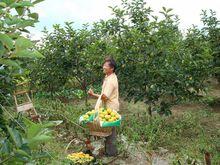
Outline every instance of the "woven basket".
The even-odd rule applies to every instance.
[[[89,129],[90,133],[90,135],[94,136],[105,137],[106,137],[112,134],[112,127],[104,127],[106,128],[101,127],[99,122],[98,120],[95,120],[98,119],[98,116],[95,118],[93,122],[88,122],[87,125]],[[102,105],[101,95],[100,95],[96,103],[95,109],[98,113],[98,108],[99,110],[101,103]],[[103,107],[106,107],[106,105],[107,104],[103,103]],[[99,116],[99,113],[98,114]]]
[[[101,127],[98,121],[95,121],[87,123],[87,125],[89,129],[90,133],[90,135],[94,136],[105,137],[110,136],[112,133],[112,127],[108,127],[104,128]]]

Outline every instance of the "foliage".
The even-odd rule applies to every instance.
[[[202,35],[196,29],[191,31],[190,29],[185,39],[178,28],[179,21],[177,17],[172,14],[172,9],[163,8],[161,12],[163,19],[159,20],[156,16],[152,15],[152,10],[148,8],[143,0],[137,0],[130,2],[125,0],[122,4],[122,8],[116,7],[112,8],[114,14],[114,18],[107,21],[102,21],[98,24],[103,28],[103,33],[113,40],[112,43],[117,49],[115,57],[119,66],[118,73],[120,81],[120,88],[123,95],[129,100],[133,100],[134,102],[143,101],[148,105],[150,105],[149,112],[151,115],[151,110],[155,110],[162,114],[169,115],[171,106],[186,98],[194,99],[198,98],[199,91],[205,90],[203,81],[211,76],[212,58],[208,44],[202,39]],[[193,43],[192,47],[188,46]]]
[[[220,46],[220,22],[217,17],[216,14],[216,12],[212,10],[208,11],[207,10],[203,10],[201,15],[202,17],[201,19],[204,25],[203,29],[202,27],[203,36],[204,34],[204,38],[208,43],[209,41],[210,46],[212,50],[212,54],[214,58],[213,59],[213,64],[215,71],[217,77],[220,82]]]
[[[71,23],[66,23],[66,26],[63,28],[58,25],[54,25],[54,30],[51,34],[45,31],[45,37],[42,44],[39,48],[39,51],[47,58],[43,59],[37,60],[35,65],[33,67],[31,75],[33,81],[35,85],[38,85],[38,89],[53,93],[58,92],[62,89],[65,84],[70,88],[74,88],[78,89],[83,90],[85,97],[89,86],[100,80],[101,76],[101,64],[103,57],[106,53],[106,43],[96,36],[95,32],[90,31],[86,25],[80,30],[74,30]]]
[[[39,52],[34,49],[34,45],[32,41],[26,37],[24,37],[24,33],[28,33],[27,27],[33,26],[38,20],[38,13],[31,13],[30,7],[33,7],[39,1],[30,2],[32,1],[14,0],[2,0],[0,7],[0,94],[6,96],[12,92],[15,81],[17,79],[26,72],[21,67],[22,63],[25,59],[43,57]],[[0,96],[0,100],[3,101],[2,96]]]
[[[0,132],[1,136],[0,141],[1,141],[0,146],[1,163],[14,164],[35,163],[39,159],[44,158],[49,156],[48,153],[43,151],[44,149],[43,144],[48,141],[53,139],[52,138],[52,130],[49,128],[58,124],[55,122],[48,122],[43,124],[35,123],[25,118],[22,118],[20,114],[16,120],[10,121],[8,126],[6,126],[7,128],[7,132]]]

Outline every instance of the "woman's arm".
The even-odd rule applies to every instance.
[[[95,98],[99,98],[100,95],[99,94],[95,94],[92,89],[89,89],[88,94],[93,97]]]

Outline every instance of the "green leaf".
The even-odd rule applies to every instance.
[[[0,6],[4,8],[7,7],[7,4],[3,2],[0,2]]]
[[[27,138],[29,139],[33,138],[39,134],[42,129],[41,125],[37,124],[34,123],[34,124],[29,127],[27,131]]]
[[[34,57],[39,58],[44,58],[44,57],[40,52],[36,51],[34,51],[34,53],[33,51],[31,55]]]
[[[28,127],[35,124],[35,123],[28,119],[24,117],[23,116],[23,120],[26,126]]]
[[[173,10],[174,9],[170,8],[166,11],[169,12]]]
[[[32,3],[35,4],[36,4],[41,2],[45,0],[37,0]]]
[[[163,11],[165,11],[166,13],[166,8],[164,7],[162,7]]]
[[[36,136],[28,141],[28,146],[32,148],[33,148],[40,144],[48,141],[52,139],[52,137],[47,135],[39,135],[37,136]]]
[[[6,24],[10,26],[16,24],[20,23],[21,21],[22,23],[22,19],[18,18],[15,16],[11,18],[6,18],[5,21]]]
[[[39,16],[38,15],[37,13],[31,13],[27,15],[32,18],[37,20]]]
[[[31,32],[26,29],[21,29],[19,30],[26,33],[30,33]]]
[[[219,74],[220,72],[220,67],[214,67],[213,71],[214,69],[214,73]]]
[[[5,4],[10,5],[16,1],[14,0],[2,0],[2,2],[7,3]]]
[[[15,150],[15,153],[29,158],[31,157],[28,153],[23,150],[19,149]]]
[[[8,126],[6,126],[7,129],[13,142],[16,146],[17,148],[21,147],[22,143],[22,139],[21,136],[17,130],[13,128],[11,128]]]
[[[1,146],[0,151],[2,153],[10,153],[11,149],[10,148],[10,144],[8,139],[5,139],[1,141],[1,145],[0,146]]]
[[[21,50],[17,52],[13,55],[12,56],[12,57],[25,58],[43,58],[44,56],[40,53],[37,51],[25,50]]]
[[[29,7],[34,5],[29,1],[20,1],[22,2],[14,3],[11,5],[10,6],[11,8],[22,7]]]
[[[4,46],[2,42],[0,42],[0,56],[1,58],[3,54],[4,56],[5,50]]]
[[[0,59],[0,64],[7,65],[5,66],[10,66],[18,68],[20,68],[19,64],[14,60],[6,59],[2,59],[4,58]]]
[[[29,48],[33,46],[33,43],[31,42],[32,41],[24,37],[20,37],[15,41],[15,45],[16,51],[19,51],[20,50]]]
[[[23,7],[17,7],[15,8],[19,16],[22,16],[20,15],[24,14],[25,10],[25,8]]]
[[[36,23],[38,21],[35,20],[23,20],[23,21],[17,24],[17,28],[24,28],[28,26],[33,26],[35,22]]]
[[[13,40],[6,34],[0,33],[0,40],[8,49],[12,49],[13,47]]]

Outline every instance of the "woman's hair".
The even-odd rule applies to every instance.
[[[106,57],[103,64],[107,62],[108,62],[111,68],[115,68],[113,70],[114,73],[116,69],[116,64],[115,60],[111,57]]]

